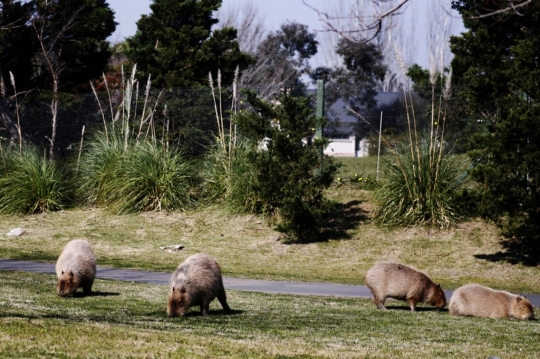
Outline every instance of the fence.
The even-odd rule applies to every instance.
[[[434,130],[445,134],[440,140],[457,152],[464,152],[472,147],[472,134],[485,129],[481,122],[466,117],[460,103],[452,100],[444,101],[442,106],[432,106],[431,89],[421,90],[414,92],[375,92],[360,88],[327,85],[324,96],[326,124],[322,135],[330,139],[330,144],[325,151],[327,155],[357,157],[384,154],[392,143],[405,139],[412,125],[421,133]],[[103,130],[105,124],[112,126],[123,117],[131,120],[131,131],[136,132],[141,121],[155,121],[154,134],[157,138],[182,148],[190,156],[201,155],[214,141],[218,133],[214,98],[210,88],[196,88],[143,92],[135,93],[129,106],[122,106],[123,94],[119,91],[112,94],[100,93],[98,102],[93,94],[61,95],[57,119],[55,146],[56,156],[64,156],[77,149],[82,137],[86,140],[96,131]],[[43,96],[28,97],[19,103],[19,108],[2,106],[0,133],[2,144],[14,139],[13,122],[20,126],[24,141],[48,149],[51,143],[52,119],[50,108],[50,98]],[[233,97],[232,90],[227,88],[222,90],[217,102],[223,109],[223,116],[227,129]],[[297,88],[287,90],[293,96],[307,95],[315,98],[316,90]]]

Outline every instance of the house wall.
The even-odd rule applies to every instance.
[[[366,139],[362,139],[358,144],[358,147],[356,147],[356,136],[351,136],[347,139],[330,139],[330,142],[326,148],[323,153],[329,156],[342,157],[367,157],[369,145]],[[358,150],[355,149],[358,148]]]

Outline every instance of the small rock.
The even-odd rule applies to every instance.
[[[19,227],[12,229],[8,234],[7,232],[6,236],[13,237],[19,237],[25,233],[26,232],[23,228]]]
[[[184,247],[183,245],[177,244],[176,245],[172,245],[160,247],[160,249],[161,249],[168,252],[173,252],[182,250]]]

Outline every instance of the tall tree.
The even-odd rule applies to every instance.
[[[452,62],[454,81],[469,86],[465,93],[468,106],[476,121],[485,123],[489,132],[478,138],[481,149],[475,152],[474,157],[483,159],[472,174],[482,184],[486,214],[498,221],[509,218],[511,224],[519,224],[522,229],[537,225],[540,218],[540,66],[538,59],[540,48],[540,3],[536,2],[520,9],[521,15],[501,12],[497,15],[485,16],[481,14],[496,14],[507,7],[505,2],[470,0],[454,0],[452,6],[462,14],[467,31],[460,36],[451,38],[451,49],[455,56]]]
[[[88,81],[99,76],[105,68],[111,54],[106,38],[115,31],[114,13],[105,0],[35,0],[31,1],[3,1],[2,22],[9,30],[2,32],[0,60],[3,80],[8,78],[9,71],[13,73],[17,81],[17,89],[21,91],[50,88],[53,81],[44,60],[42,44],[48,51],[48,58],[61,65],[62,70],[60,87],[62,91],[72,91],[86,85]]]
[[[235,69],[238,67],[242,70],[247,67],[252,60],[250,56],[240,51],[237,39],[237,31],[233,28],[228,27],[212,31],[212,27],[219,21],[213,17],[214,12],[221,6],[222,0],[154,0],[150,7],[152,12],[148,15],[143,15],[137,23],[137,31],[135,35],[127,39],[128,47],[126,54],[136,64],[140,76],[147,78],[150,74],[154,84],[160,87],[189,87],[207,85],[209,71],[216,78],[219,69],[222,76],[223,84],[229,84],[233,82]]]
[[[241,84],[249,86],[256,87],[259,93],[263,97],[268,98],[282,90],[286,87],[291,88],[304,87],[300,79],[302,75],[309,72],[310,67],[308,62],[311,57],[317,53],[318,42],[315,38],[315,34],[309,31],[307,26],[294,22],[287,22],[281,26],[279,30],[269,33],[267,37],[260,43],[254,55],[257,61],[245,71]]]
[[[251,55],[255,54],[257,48],[266,36],[267,31],[265,23],[265,15],[254,2],[245,1],[241,4],[237,2],[235,6],[230,4],[227,8],[221,7],[218,11],[216,15],[219,20],[218,28],[232,27],[237,29],[238,33],[238,41],[241,51],[245,52]]]
[[[80,90],[87,91],[88,81],[99,76],[107,65],[110,53],[106,39],[115,29],[114,14],[105,0],[44,0],[10,1],[2,1],[1,26],[5,29],[0,36],[0,75],[2,87],[2,96],[14,95],[14,87],[5,85],[8,79],[14,78],[16,82],[16,89],[19,93],[38,90],[49,100],[52,118],[52,133],[47,135],[50,142],[50,154],[52,155],[55,147],[56,119],[59,101],[58,95],[61,91],[70,92]],[[2,118],[4,123],[9,117],[9,108],[3,104],[9,102],[7,97],[2,98]]]

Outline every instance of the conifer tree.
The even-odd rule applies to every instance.
[[[526,229],[536,226],[540,217],[540,63],[540,7],[536,1],[520,10],[520,15],[513,12],[496,12],[504,6],[504,2],[469,0],[455,0],[452,7],[462,14],[467,31],[451,39],[451,49],[455,56],[452,62],[453,82],[467,86],[465,93],[468,107],[476,122],[485,124],[486,133],[478,137],[480,150],[473,152],[473,160],[481,159],[473,173],[474,178],[482,184],[484,213],[509,229]],[[492,14],[482,18],[481,14]]]
[[[219,69],[224,84],[229,84],[233,81],[235,69],[239,66],[241,70],[247,67],[252,60],[250,56],[241,52],[236,38],[237,34],[236,30],[229,27],[213,30],[212,28],[218,21],[212,14],[221,6],[222,0],[154,0],[150,7],[152,12],[148,15],[143,15],[137,23],[137,31],[135,35],[127,39],[129,47],[127,55],[133,63],[136,63],[139,77],[146,78],[151,75],[153,84],[159,87],[189,87],[207,85],[209,71],[215,79]]]

